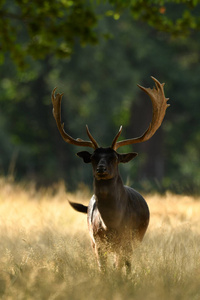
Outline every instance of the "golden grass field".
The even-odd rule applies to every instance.
[[[125,273],[109,269],[107,274],[99,273],[91,248],[87,228],[86,215],[73,211],[68,204],[67,199],[88,204],[91,193],[84,188],[73,194],[67,193],[63,183],[48,189],[41,189],[37,191],[33,185],[11,183],[2,177],[0,183],[0,299],[53,300],[69,299],[114,300],[128,299],[149,300],[154,299],[169,300],[173,299],[182,300],[200,300],[200,198],[173,195],[168,192],[165,196],[155,195],[145,195],[151,214],[150,226],[142,244],[134,252],[132,258],[133,269],[127,277]]]

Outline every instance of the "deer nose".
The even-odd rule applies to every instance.
[[[105,166],[103,165],[99,165],[97,168],[97,172],[98,174],[102,174],[106,172],[107,170]]]

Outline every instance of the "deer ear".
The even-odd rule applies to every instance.
[[[90,163],[91,161],[91,155],[93,155],[86,151],[80,151],[82,152],[78,152],[77,155],[78,156],[83,159],[84,162],[86,163]]]
[[[119,154],[118,155],[120,164],[121,163],[126,163],[133,159],[134,158],[139,154],[135,152],[131,152],[133,153]]]

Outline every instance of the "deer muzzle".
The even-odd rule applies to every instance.
[[[101,175],[102,174],[107,174],[107,170],[106,166],[102,165],[100,165],[98,166],[96,172],[97,170],[97,174]]]

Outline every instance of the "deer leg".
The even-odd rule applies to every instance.
[[[117,253],[115,253],[114,267],[119,270],[123,270],[121,269],[125,267],[125,271],[126,275],[130,274],[131,270],[131,266],[130,257],[127,253],[123,253],[123,251],[122,250]]]
[[[126,275],[130,274],[131,272],[131,264],[130,259],[126,258],[125,261]]]
[[[104,249],[97,245],[95,245],[95,252],[98,264],[100,271],[106,272],[104,271],[106,271],[107,259],[107,254],[105,250],[104,252]]]
[[[115,253],[114,267],[119,270],[122,269],[123,265],[124,267],[124,261],[121,251]]]

